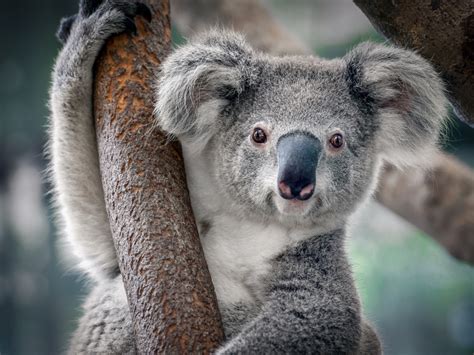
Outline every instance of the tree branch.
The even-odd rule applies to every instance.
[[[138,35],[133,37],[125,34],[113,38],[108,41],[97,62],[94,103],[100,164],[106,202],[111,228],[132,317],[137,348],[140,353],[207,353],[216,348],[223,338],[223,332],[213,287],[200,244],[187,190],[183,162],[179,145],[175,142],[167,145],[165,134],[154,130],[153,110],[155,77],[155,70],[169,51],[171,34],[169,23],[169,6],[166,0],[146,0],[155,14],[151,25],[137,18]]]
[[[462,163],[440,152],[433,161],[431,170],[409,169],[403,172],[392,166],[386,166],[379,185],[377,197],[380,202],[400,215],[417,227],[428,233],[444,246],[452,255],[460,259],[474,264],[474,219],[473,212],[474,171]],[[247,40],[257,49],[277,55],[283,53],[294,54],[311,53],[310,49],[291,37],[281,25],[275,21],[268,11],[255,0],[174,0],[172,4],[174,8],[174,19],[182,32],[188,36],[195,32],[218,23],[246,34]],[[247,17],[240,14],[251,14]],[[416,193],[423,191],[427,194]]]
[[[227,0],[178,0],[172,2],[173,19],[177,24],[181,32],[187,36],[192,36],[192,34],[205,30],[211,26],[222,26],[234,29],[246,34],[246,36],[251,42],[254,47],[266,52],[277,55],[290,54],[310,54],[311,50],[300,41],[285,30],[265,8],[261,5],[259,1],[251,0],[239,0],[235,1]]]
[[[445,1],[437,0],[428,1],[424,0],[354,0],[355,4],[363,11],[378,31],[398,45],[416,50],[424,57],[430,60],[433,64],[443,75],[451,97],[451,101],[459,117],[474,128],[474,1],[470,0]]]
[[[436,240],[448,250],[450,254],[459,259],[474,264],[474,174],[472,170],[453,157],[440,153],[434,158],[429,171],[425,171],[421,169],[412,169],[402,172],[392,166],[386,166],[378,188],[377,199],[387,207],[407,220],[411,222]]]

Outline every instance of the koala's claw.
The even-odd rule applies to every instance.
[[[148,6],[143,3],[139,2],[133,3],[120,3],[116,6],[124,13],[126,17],[124,21],[125,31],[135,35],[137,34],[137,28],[134,20],[135,16],[142,16],[149,23],[152,19],[152,13]]]
[[[137,33],[137,28],[134,22],[133,18],[131,18],[127,17],[124,21],[125,31],[130,33],[134,35],[138,34]]]
[[[63,45],[67,40],[70,34],[72,26],[76,20],[77,16],[77,14],[71,16],[62,18],[58,29],[56,33],[56,36]]]
[[[88,17],[96,11],[99,7],[102,4],[103,0],[80,0],[79,7],[79,14],[83,17]]]
[[[135,35],[137,34],[137,28],[135,24],[134,17],[138,15],[141,16],[149,23],[152,19],[152,15],[151,11],[148,6],[140,2],[135,2],[137,3],[127,4],[118,7],[124,12],[126,17],[124,21],[125,31]]]
[[[138,15],[144,17],[149,23],[152,19],[152,13],[149,7],[145,4],[141,2],[129,2],[117,1],[115,2],[110,0],[112,7],[115,7],[119,9],[128,17],[132,19]]]
[[[147,20],[147,22],[151,22],[152,18],[152,13],[149,7],[143,3],[137,2],[136,5],[136,13],[141,16]]]

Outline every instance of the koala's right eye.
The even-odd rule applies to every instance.
[[[334,149],[339,149],[343,146],[344,142],[344,141],[343,137],[341,133],[334,133],[329,140],[329,142]]]
[[[252,139],[255,143],[259,144],[263,144],[266,143],[267,139],[267,136],[265,132],[262,128],[257,127],[255,128],[254,129],[252,135]]]

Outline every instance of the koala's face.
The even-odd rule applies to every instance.
[[[349,214],[371,188],[379,157],[376,153],[376,122],[361,111],[350,95],[345,79],[343,62],[339,61],[324,62],[301,58],[283,59],[276,58],[269,61],[258,61],[253,65],[258,66],[259,78],[253,86],[248,88],[220,114],[220,121],[225,122],[210,140],[210,151],[213,157],[216,178],[227,197],[252,213],[276,219],[283,223],[304,225],[318,223],[321,219],[336,215],[340,218]],[[354,125],[359,121],[364,122],[364,127]]]
[[[289,225],[310,226],[336,218],[343,220],[372,189],[378,165],[382,158],[397,163],[409,163],[419,160],[420,154],[434,147],[445,111],[446,102],[441,83],[432,68],[421,58],[410,52],[388,47],[369,45],[361,46],[342,59],[324,61],[309,57],[272,57],[256,54],[235,34],[211,34],[202,41],[182,48],[173,54],[164,66],[157,106],[161,127],[178,136],[183,143],[203,152],[212,163],[209,173],[215,179],[217,192],[245,215],[251,215]]]

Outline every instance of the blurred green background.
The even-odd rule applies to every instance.
[[[71,332],[80,313],[80,303],[88,289],[86,280],[70,271],[67,261],[60,256],[50,205],[49,186],[44,180],[45,160],[42,152],[46,141],[47,102],[51,68],[60,46],[54,36],[60,17],[76,12],[76,0],[27,0],[19,2],[3,2],[0,17],[2,48],[0,52],[0,181],[0,354],[56,354],[64,351]],[[472,354],[474,350],[474,268],[453,259],[434,241],[375,203],[369,203],[354,224],[349,250],[366,313],[380,331],[387,354]],[[301,0],[297,1],[265,0],[273,13],[295,34],[313,46],[318,54],[329,57],[341,55],[357,42],[367,39],[381,41],[361,12],[348,0]],[[474,167],[474,130],[456,122],[450,129],[445,148]]]

